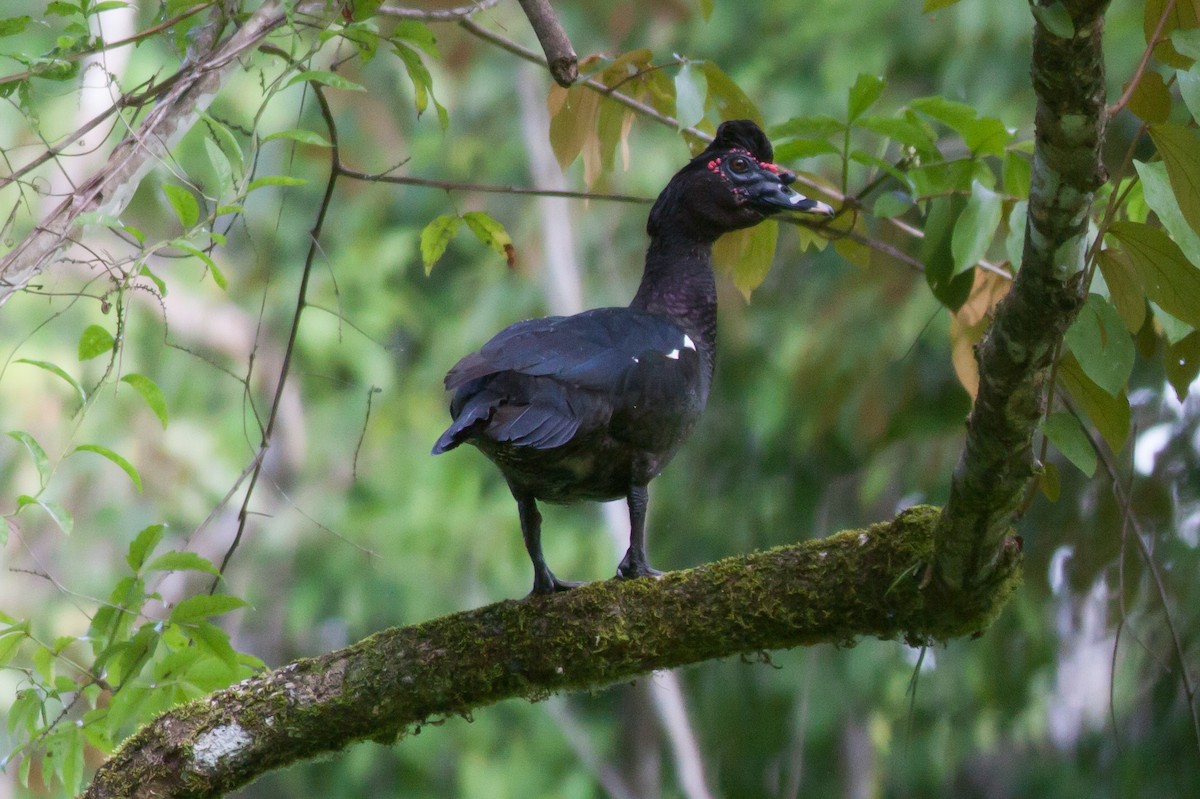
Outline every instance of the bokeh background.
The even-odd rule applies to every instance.
[[[369,744],[267,776],[237,796],[622,797],[899,797],[1190,796],[1200,782],[1200,751],[1171,639],[1177,637],[1194,676],[1197,664],[1200,406],[1173,393],[1154,359],[1139,359],[1131,392],[1134,434],[1119,457],[1120,477],[1163,584],[1161,593],[1132,545],[1106,477],[1088,480],[1063,462],[1059,501],[1038,495],[1017,527],[1025,542],[1026,584],[984,637],[922,652],[893,641],[772,653],[760,662],[718,661],[589,694],[509,702],[427,728],[391,747]],[[646,206],[340,181],[325,228],[268,461],[225,586],[251,606],[221,619],[237,648],[275,666],[355,641],[373,631],[525,594],[531,581],[514,505],[500,476],[478,453],[427,454],[448,418],[440,378],[456,359],[514,320],[577,307],[627,303],[641,274]],[[231,545],[241,493],[225,497],[254,456],[284,350],[329,151],[279,140],[261,148],[259,173],[308,177],[309,185],[260,190],[213,256],[229,283],[221,290],[196,258],[162,257],[149,262],[167,292],[132,291],[104,312],[105,276],[86,264],[61,263],[0,309],[0,428],[33,434],[55,464],[47,495],[75,515],[70,537],[34,508],[12,517],[0,560],[0,610],[31,620],[43,640],[80,633],[121,572],[128,543],[148,524],[167,523],[165,546],[192,549],[218,562]],[[830,248],[803,250],[797,233],[784,225],[774,267],[748,305],[729,281],[722,281],[718,375],[707,413],[689,444],[651,488],[650,553],[658,568],[673,569],[890,518],[903,505],[944,502],[970,402],[951,365],[949,318],[920,275],[891,263],[852,265]],[[885,111],[931,94],[967,102],[1031,138],[1030,23],[1027,4],[974,0],[928,15],[916,3],[716,2],[709,20],[688,0],[557,3],[579,53],[615,53],[641,47],[717,63],[761,109],[768,126],[804,113],[844,114],[846,91],[860,72],[886,77]],[[584,188],[581,163],[558,175],[546,138],[548,76],[451,25],[433,25],[442,58],[426,60],[450,124],[414,112],[413,86],[394,57],[341,67],[369,91],[331,93],[344,158],[351,167],[455,181]],[[607,579],[619,559],[610,529],[624,512],[586,506],[545,509],[547,560],[566,579]],[[104,359],[78,362],[80,331],[126,313],[119,369],[152,377],[170,410],[166,426],[126,384],[106,384],[82,413],[77,395],[58,377],[16,359],[56,362],[88,387],[103,375]],[[675,131],[638,119],[628,139],[629,158],[594,188],[651,198],[690,154]],[[427,276],[419,249],[420,230],[436,215],[482,209],[505,225],[519,253],[515,268],[468,236],[459,236]],[[1117,0],[1109,13],[1106,46],[1113,97],[1143,51],[1142,4]],[[45,85],[33,101],[43,136],[61,136],[89,117],[88,96]],[[131,87],[179,57],[167,39],[108,54],[102,66]],[[19,441],[0,437],[0,508],[9,515],[39,479]],[[312,98],[294,85],[264,108],[258,130],[324,129]],[[213,117],[250,126],[263,101],[258,75],[248,70],[216,99]],[[121,220],[160,237],[177,222],[156,181],[146,181]],[[19,163],[40,143],[12,101],[0,104],[4,153]],[[161,8],[147,0],[104,14],[112,39],[152,25]],[[503,3],[475,20],[533,47],[537,44],[515,4]],[[63,455],[85,440],[118,451],[140,471],[143,490],[104,458]],[[154,585],[168,604],[206,586],[198,576],[173,574]],[[160,172],[202,161],[204,132],[197,128]],[[38,22],[4,50],[48,48],[56,27]],[[19,788],[13,763],[0,776],[0,797],[54,794],[56,788]],[[22,668],[0,670],[0,717],[24,682]],[[70,177],[49,172],[32,204],[49,203]],[[1113,151],[1123,151],[1137,124],[1118,117],[1111,132]],[[833,162],[812,159],[787,165],[822,174]],[[71,161],[77,179],[98,166],[84,154]],[[44,4],[10,0],[11,13],[38,13]],[[17,745],[12,730],[0,730],[0,754]],[[99,66],[82,82],[107,92]]]

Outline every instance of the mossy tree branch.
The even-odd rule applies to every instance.
[[[978,395],[968,421],[966,445],[954,475],[950,496],[937,530],[936,577],[952,588],[969,586],[973,581],[987,581],[1029,482],[1039,468],[1032,447],[1033,434],[1044,407],[1047,376],[1056,351],[1085,298],[1087,227],[1095,190],[1107,179],[1100,153],[1106,122],[1102,38],[1107,0],[1069,0],[1064,4],[1071,17],[1074,35],[1065,38],[1049,30],[1035,9],[1032,79],[1037,98],[1035,144],[1027,226],[1021,267],[987,334],[976,350],[980,376]],[[1037,0],[1038,8],[1059,4],[1059,0]]]
[[[603,686],[655,670],[741,654],[819,643],[850,644],[861,636],[917,641],[944,640],[981,630],[991,622],[1019,581],[1019,552],[1007,549],[998,579],[950,602],[919,585],[922,568],[931,556],[937,508],[921,507],[907,511],[892,522],[665,575],[661,580],[609,580],[563,594],[503,602],[412,626],[383,631],[345,649],[290,664],[170,711],[134,735],[99,771],[85,796],[91,799],[114,797],[215,797],[244,784],[267,771],[366,739],[391,743],[422,724],[516,697],[539,699],[555,691]]]

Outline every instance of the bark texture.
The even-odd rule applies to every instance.
[[[267,771],[366,739],[392,743],[423,724],[516,697],[537,701],[556,691],[599,687],[655,670],[746,653],[820,643],[851,646],[862,636],[923,642],[949,639],[985,629],[1020,582],[1019,552],[1008,549],[999,580],[952,600],[920,584],[920,574],[931,556],[938,509],[919,506],[888,523],[666,575],[660,580],[610,580],[553,596],[503,602],[413,626],[383,631],[345,649],[287,665],[166,713],[130,738],[97,774],[85,797],[216,797],[246,783]]]
[[[77,232],[82,214],[99,211],[118,216],[132,197],[142,177],[158,163],[169,159],[169,152],[207,108],[229,73],[238,67],[238,58],[253,49],[271,32],[284,23],[285,14],[278,0],[267,0],[233,35],[218,43],[218,37],[227,23],[224,10],[216,7],[193,45],[191,54],[162,97],[134,132],[117,145],[103,170],[60,203],[34,230],[0,261],[0,306],[34,277],[49,266]]]
[[[1062,38],[1035,21],[1032,78],[1037,98],[1034,162],[1022,264],[1009,294],[998,307],[993,324],[976,351],[980,377],[978,396],[968,420],[966,445],[954,475],[950,497],[938,526],[935,577],[951,588],[967,588],[975,581],[987,581],[1030,481],[1040,467],[1032,450],[1033,433],[1044,408],[1046,379],[1054,354],[1085,298],[1084,272],[1088,220],[1095,190],[1107,180],[1100,153],[1106,122],[1102,37],[1107,0],[1078,0],[1064,3],[1073,20],[1074,36]],[[1061,0],[1038,0],[1039,5],[1050,7]]]

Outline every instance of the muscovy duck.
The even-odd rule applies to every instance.
[[[733,120],[721,124],[712,143],[673,177],[651,209],[647,226],[650,242],[641,283],[630,306],[521,321],[500,332],[478,351],[464,357],[446,374],[445,387],[454,392],[450,407],[453,422],[431,450],[438,455],[466,442],[474,445],[500,468],[516,501],[525,544],[534,568],[533,594],[547,594],[579,585],[556,578],[543,558],[538,500],[555,503],[627,499],[631,527],[630,546],[616,573],[625,579],[662,574],[647,563],[644,534],[649,482],[665,467],[691,432],[707,400],[714,368],[717,303],[711,257],[712,245],[722,233],[749,227],[782,210],[830,215],[832,208],[789,189],[796,176],[772,163],[774,152],[764,132],[750,120]]]

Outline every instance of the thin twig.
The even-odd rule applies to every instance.
[[[339,164],[338,169],[339,175],[357,180],[419,186],[441,189],[445,191],[465,191],[551,197],[588,200],[601,200],[640,204],[650,204],[654,199],[632,195],[544,189],[461,182],[383,174],[369,174],[347,168]]]
[[[1130,101],[1146,69],[1153,51],[1161,41],[1161,37],[1167,21],[1173,11],[1177,0],[1168,0],[1164,7],[1159,19],[1153,32],[1147,41],[1147,45],[1135,70],[1120,98],[1113,104],[1106,108],[1106,114],[1110,118],[1125,108]]]
[[[270,444],[291,365],[301,319],[305,307],[308,287],[313,265],[319,248],[318,244],[326,216],[330,207],[339,172],[339,144],[336,124],[324,93],[317,81],[310,81],[311,87],[317,99],[329,133],[330,149],[330,172],[316,220],[310,234],[310,242],[297,294],[295,309],[272,403],[259,447],[260,453],[265,453]],[[256,460],[238,516],[238,527],[233,541],[223,557],[218,574],[210,591],[214,590],[241,542],[249,516],[249,505],[266,459],[260,456]]]
[[[84,59],[94,55],[140,42],[167,29],[192,16],[212,6],[215,2],[210,1],[193,7],[169,19],[150,27],[127,38],[113,42],[103,42],[101,46],[61,55],[54,57],[56,61],[72,62]],[[36,70],[28,70],[24,72],[0,77],[0,86],[40,76]]]
[[[1180,678],[1192,724],[1198,754],[1200,754],[1200,717],[1196,705],[1196,691],[1189,674],[1182,644],[1178,630],[1172,618],[1167,592],[1160,570],[1151,553],[1136,517],[1130,512],[1126,518],[1134,533],[1133,539],[1150,575],[1163,611],[1172,642],[1172,652],[1180,673]],[[1122,489],[1116,467],[1110,452],[1097,437],[1096,433],[1083,424],[1078,411],[1065,393],[1058,392],[1064,405],[1081,423],[1081,427],[1110,480],[1111,488],[1119,507],[1130,507],[1131,499]]]

